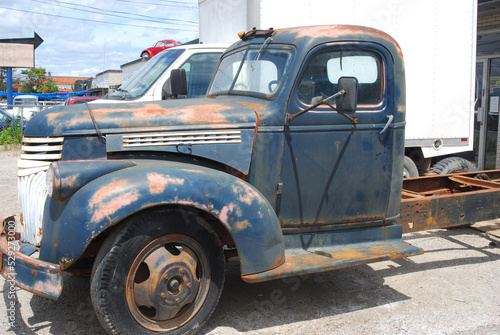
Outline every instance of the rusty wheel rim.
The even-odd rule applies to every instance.
[[[142,326],[152,331],[164,331],[178,328],[190,320],[200,309],[208,294],[210,283],[210,272],[209,259],[201,245],[191,238],[183,235],[166,235],[155,240],[148,244],[135,258],[127,277],[126,288],[126,298],[129,310],[136,321]]]

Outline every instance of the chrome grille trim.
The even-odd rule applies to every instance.
[[[46,172],[52,162],[59,160],[62,156],[64,137],[58,137],[56,138],[23,138],[20,157],[18,161],[18,192],[21,223],[18,227],[22,241],[37,245],[41,244],[42,236],[43,213],[47,192],[45,182]]]
[[[123,135],[122,144],[124,148],[136,147],[157,146],[193,145],[214,144],[241,143],[241,131],[194,131],[190,132],[179,132],[157,133],[153,133],[130,135]]]

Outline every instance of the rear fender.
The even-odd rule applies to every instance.
[[[64,271],[79,258],[93,239],[106,229],[119,223],[126,218],[145,209],[161,205],[178,205],[194,207],[218,218],[232,236],[239,253],[242,275],[263,272],[281,265],[284,261],[284,244],[280,224],[272,207],[262,194],[251,185],[238,178],[223,172],[203,167],[183,163],[153,160],[135,161],[136,165],[106,174],[89,182],[63,202],[48,198],[45,208],[42,244],[40,250],[40,259],[59,264]]]

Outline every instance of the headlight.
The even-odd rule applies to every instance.
[[[46,188],[49,196],[52,198],[56,199],[57,194],[59,193],[60,189],[58,182],[59,180],[58,176],[59,174],[59,170],[57,162],[53,162],[47,171],[46,176]]]

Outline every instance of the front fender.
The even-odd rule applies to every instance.
[[[261,193],[248,183],[224,172],[184,163],[154,160],[136,160],[136,165],[110,173],[92,180],[63,202],[48,197],[45,207],[42,244],[40,250],[40,259],[59,264],[63,270],[67,268],[80,257],[93,239],[106,229],[117,224],[127,217],[144,209],[166,204],[174,204],[194,207],[209,213],[218,219],[227,228],[233,239],[239,252],[242,275],[263,272],[281,265],[284,261],[284,242],[279,222],[272,207]]]

